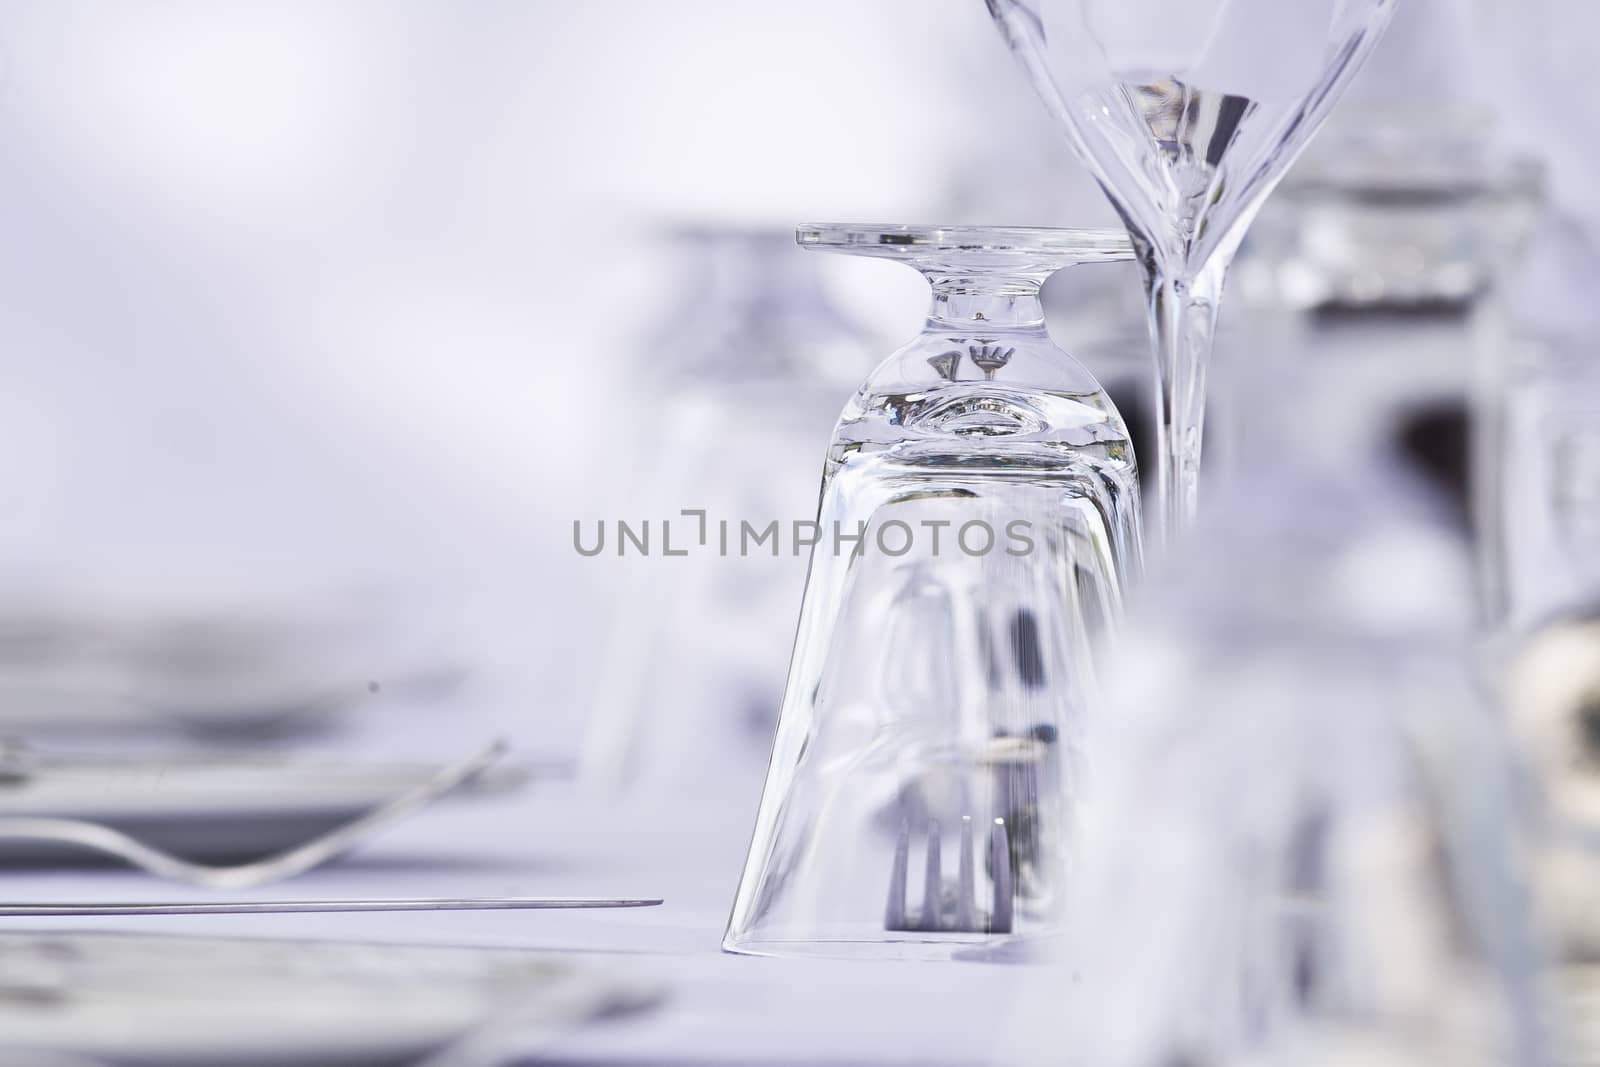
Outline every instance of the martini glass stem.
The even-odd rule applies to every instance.
[[[1215,260],[1190,273],[1165,273],[1159,265],[1147,259],[1146,278],[1151,335],[1157,363],[1158,387],[1156,391],[1158,439],[1157,474],[1157,508],[1161,537],[1170,540],[1191,526],[1196,515],[1205,408],[1206,374],[1211,354],[1219,297],[1228,263]]]

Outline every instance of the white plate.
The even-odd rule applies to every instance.
[[[413,1063],[487,1025],[515,1037],[515,1052],[524,1053],[558,1031],[611,1012],[646,1007],[657,992],[566,958],[511,950],[111,934],[37,934],[0,932],[0,1063],[28,1062],[26,1049],[76,1055],[108,1064],[153,1067],[333,1065],[375,1067]]]
[[[54,756],[11,778],[0,772],[0,816],[42,816],[88,820],[114,827],[146,843],[195,860],[243,860],[291,847],[431,779],[440,770],[437,765],[372,765],[306,762],[281,757],[197,757],[97,760]],[[535,775],[530,767],[506,766],[487,770],[448,797],[496,795],[517,789]],[[58,846],[0,840],[0,864],[92,857],[90,853]]]
[[[378,701],[433,699],[459,685],[466,671],[436,646],[377,614],[349,611],[211,612],[125,618],[60,608],[0,613],[0,732],[173,729],[214,735],[284,732],[324,726],[361,705]]]

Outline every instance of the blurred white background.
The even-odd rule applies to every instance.
[[[0,587],[156,604],[292,595],[354,582],[408,586],[432,612],[456,616],[503,672],[500,696],[470,705],[520,732],[565,749],[578,730],[617,581],[611,564],[572,553],[571,520],[628,515],[643,455],[638,407],[616,388],[641,363],[640,340],[685,298],[658,239],[663,227],[691,221],[788,226],[807,219],[1114,225],[1114,215],[1067,152],[977,0],[809,0],[805,3],[372,0],[6,0],[0,3],[0,288]],[[836,259],[820,267],[842,304],[887,339],[913,334],[925,297],[917,277],[890,264]],[[1461,73],[1435,54],[1425,70]]]
[[[819,0],[800,5],[693,2],[329,2],[13,0],[0,5],[0,201],[5,237],[0,243],[0,575],[4,588],[152,606],[222,606],[356,582],[451,592],[428,610],[457,612],[510,679],[492,716],[561,748],[577,728],[615,584],[608,562],[579,560],[569,546],[572,519],[626,514],[643,443],[629,435],[638,414],[611,389],[637,360],[639,339],[680,300],[658,236],[666,224],[707,221],[787,225],[810,218],[1109,223],[1110,212],[1069,159],[977,0]],[[884,263],[828,262],[828,281],[863,320],[889,337],[913,333],[925,294],[916,277]]]

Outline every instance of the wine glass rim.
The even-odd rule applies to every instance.
[[[1041,256],[1063,263],[1132,261],[1135,252],[1125,231],[1107,229],[1004,226],[827,223],[800,225],[796,229],[796,241],[801,247],[895,258],[912,258],[934,254],[971,254]]]

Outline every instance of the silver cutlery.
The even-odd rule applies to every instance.
[[[487,898],[424,898],[210,902],[109,902],[0,904],[0,917],[50,916],[55,917],[89,916],[190,915],[359,912],[520,910],[599,909],[650,907],[663,904],[662,898],[526,897],[491,897]]]
[[[941,861],[941,828],[935,820],[927,825],[924,858],[924,883],[920,909],[914,914],[907,906],[912,830],[904,823],[896,839],[884,925],[886,931],[928,933],[944,931],[968,933],[1011,934],[1013,922],[1013,875],[1010,840],[1004,819],[995,818],[989,829],[987,845],[991,882],[991,908],[986,911],[979,906],[974,843],[974,825],[971,816],[961,817],[957,880],[953,886],[946,881]]]
[[[443,768],[430,779],[393,797],[363,814],[301,844],[265,858],[241,864],[219,865],[195,863],[150,845],[112,827],[82,819],[27,816],[0,817],[0,840],[27,841],[73,846],[115,857],[157,876],[210,889],[246,889],[286,879],[305,872],[342,855],[383,830],[473,780],[506,753],[507,744],[498,739],[476,754]]]

